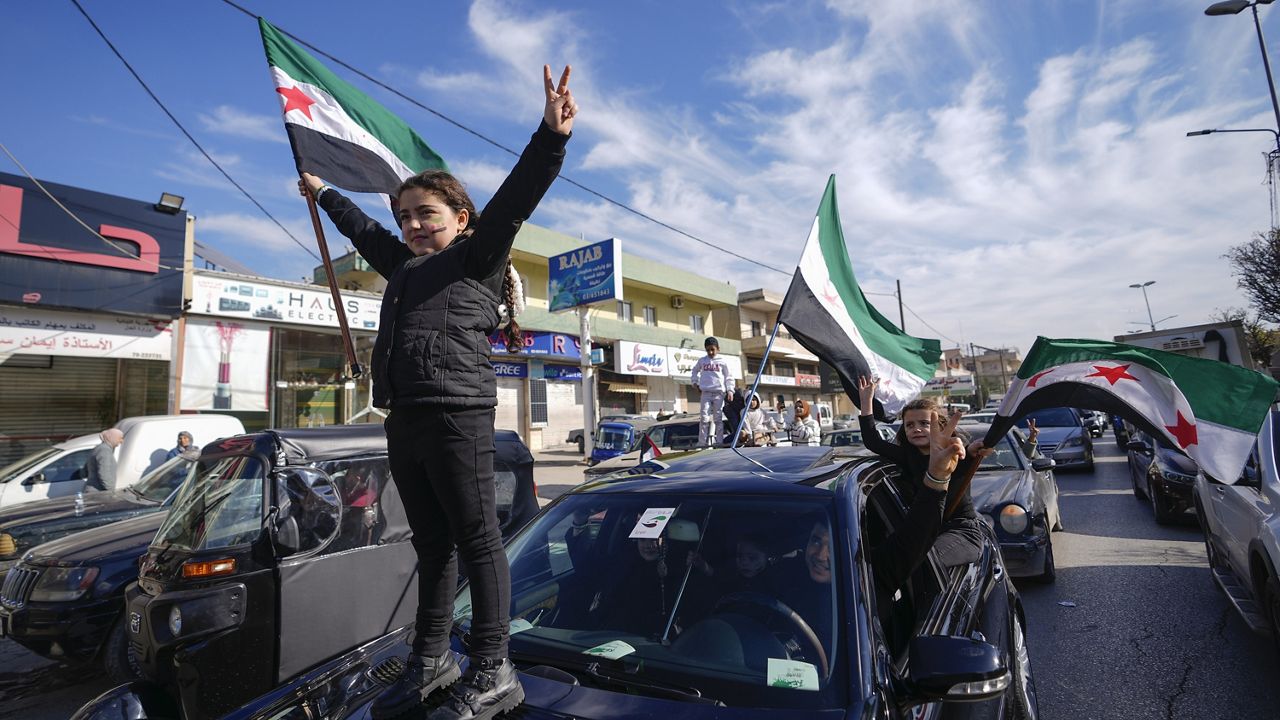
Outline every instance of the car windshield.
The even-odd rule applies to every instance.
[[[854,624],[845,622],[834,589],[849,581],[842,571],[851,563],[831,540],[829,502],[823,499],[706,495],[595,493],[567,496],[539,516],[507,546],[512,585],[510,650],[515,661],[552,665],[573,673],[587,672],[593,663],[624,691],[643,693],[655,687],[696,691],[732,706],[792,708],[844,707],[848,686],[842,649],[850,645],[837,632]],[[471,615],[469,588],[462,588],[455,604],[455,621],[463,632],[469,631]]]
[[[839,431],[829,433],[823,436],[820,441],[821,445],[838,447],[845,446],[859,446],[863,445],[861,431]]]
[[[1080,423],[1076,415],[1070,408],[1048,408],[1031,412],[1025,417],[1017,422],[1017,426],[1024,429],[1028,428],[1028,419],[1034,419],[1038,427],[1069,427],[1078,426]]]
[[[200,463],[193,480],[183,485],[173,503],[173,507],[152,542],[152,547],[174,547],[191,551],[227,547],[251,542],[261,531],[264,496],[264,467],[259,459],[249,456],[231,456],[214,461],[210,464]]]
[[[680,449],[689,449],[697,446],[699,431],[697,422],[656,426],[647,431],[656,446],[663,448]]]
[[[25,478],[29,469],[46,461],[62,451],[56,447],[49,447],[21,458],[0,469],[0,483],[6,483],[16,478]]]
[[[616,426],[612,427],[604,426],[599,429],[595,442],[595,446],[603,450],[626,451],[630,445],[631,432],[629,427],[622,427]]]
[[[143,476],[141,480],[130,488],[141,497],[154,502],[162,502],[166,499],[192,475],[197,466],[196,457],[179,455],[170,459],[152,471]]]
[[[1017,444],[1013,433],[1007,433],[996,445],[992,454],[982,459],[977,471],[1002,470],[1018,470],[1025,469],[1024,454]]]

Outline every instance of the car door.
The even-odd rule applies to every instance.
[[[1261,476],[1259,470],[1256,444],[1243,471],[1236,484],[1209,483],[1209,499],[1217,524],[1216,528],[1220,541],[1217,547],[1224,553],[1233,571],[1242,579],[1247,581],[1249,574],[1248,547],[1266,511],[1265,502],[1261,490]]]
[[[29,474],[13,492],[6,494],[5,501],[6,505],[50,498],[70,496],[84,490],[84,484],[87,477],[87,465],[93,449],[83,449],[60,455],[42,467]]]
[[[1144,432],[1134,430],[1130,435],[1130,441],[1139,441],[1144,444],[1142,449],[1129,448],[1128,453],[1129,471],[1136,486],[1145,493],[1150,493],[1148,474],[1150,466],[1154,459],[1155,448],[1152,438]]]

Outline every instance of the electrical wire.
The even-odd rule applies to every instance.
[[[950,338],[934,327],[926,321],[908,305],[902,303],[904,308],[923,324],[935,333],[941,338],[953,344],[958,346],[958,342]]]
[[[519,152],[444,114],[349,64],[303,39],[277,26],[278,30],[298,43],[358,76],[475,137],[515,157],[519,157]],[[752,264],[788,276],[792,273],[704,240],[591,188],[561,173],[557,178],[618,208],[694,241]],[[248,16],[256,19],[258,15],[230,0],[221,1]]]
[[[321,260],[317,254],[299,240],[256,199],[227,172],[201,145],[159,98],[131,65],[77,0],[70,0],[86,19],[97,33],[153,100],[174,124],[211,164],[267,217],[275,224],[296,244],[316,260]]]

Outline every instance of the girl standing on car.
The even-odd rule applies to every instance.
[[[516,299],[504,293],[511,247],[517,232],[558,174],[578,107],[568,88],[570,68],[566,67],[557,86],[544,65],[545,106],[542,123],[503,184],[480,214],[458,180],[446,172],[428,171],[404,180],[397,192],[401,241],[316,177],[304,173],[303,185],[370,265],[388,280],[372,362],[375,406],[392,409],[385,423],[392,477],[406,509],[419,562],[419,603],[409,659],[404,675],[374,700],[373,717],[390,717],[413,709],[435,690],[452,684],[462,673],[449,648],[459,554],[471,584],[472,614],[469,668],[450,700],[433,712],[431,718],[488,718],[516,707],[525,696],[507,652],[511,580],[497,521],[493,464],[496,378],[488,358],[488,335],[500,325],[499,305],[514,308]]]
[[[960,489],[959,484],[951,485],[948,479],[934,476],[929,473],[931,437],[957,437],[963,440],[968,439],[956,428],[962,412],[945,416],[937,403],[929,398],[918,398],[906,404],[900,416],[902,423],[894,443],[881,438],[875,427],[873,412],[874,393],[879,380],[859,377],[860,412],[859,422],[863,444],[874,453],[899,465],[900,475],[897,486],[906,504],[910,507],[920,492],[945,493],[945,502],[941,502],[943,495],[938,495],[939,502],[937,512],[925,514],[934,536],[931,546],[936,549],[939,559],[947,566],[961,565],[977,559],[982,545],[982,530],[968,488]],[[957,463],[954,473],[963,477],[971,465],[992,452],[978,440],[970,444]],[[945,509],[958,501],[955,512],[944,518]],[[922,551],[927,551],[931,544],[925,544]],[[913,568],[906,570],[908,576]]]

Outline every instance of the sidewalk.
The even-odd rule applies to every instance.
[[[544,506],[552,500],[582,482],[584,478],[583,472],[587,465],[578,452],[575,446],[567,445],[532,452],[535,459],[534,472],[534,479],[537,485],[540,506]]]

